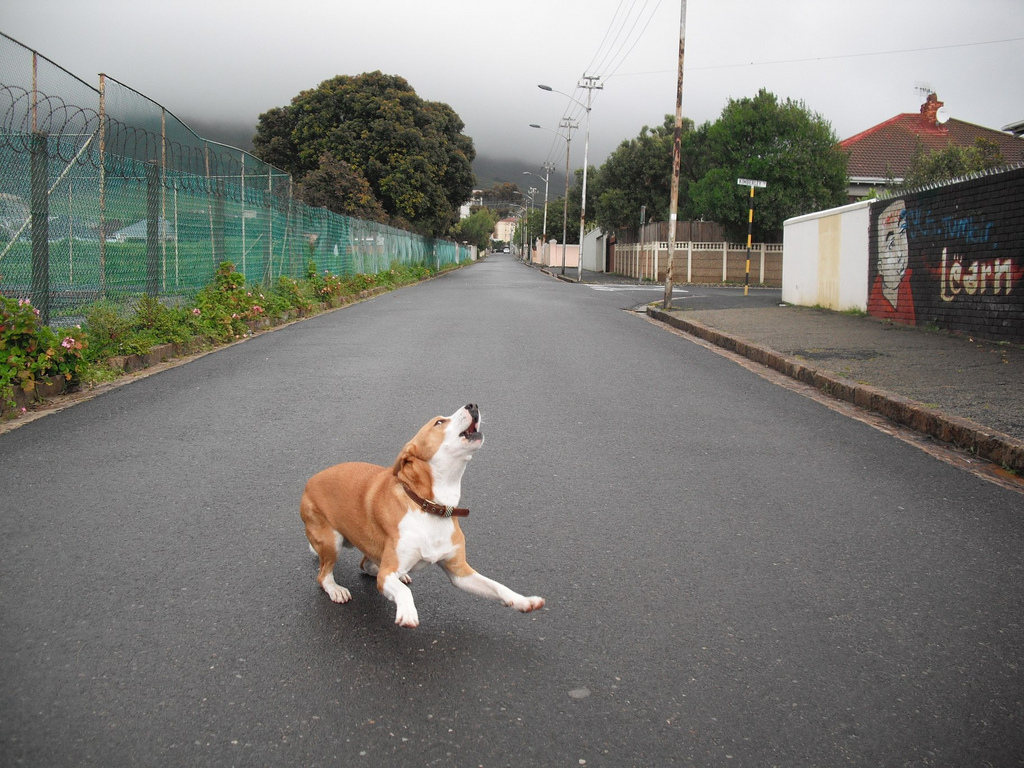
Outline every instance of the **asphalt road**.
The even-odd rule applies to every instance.
[[[755,374],[628,311],[643,297],[560,282],[499,255],[454,274],[256,337],[0,435],[0,764],[40,766],[670,766],[1008,766],[1024,757],[1024,633],[1022,627],[1024,496],[985,482]],[[297,509],[305,479],[331,463],[356,459],[388,464],[423,421],[469,402],[481,403],[486,441],[463,478],[469,562],[521,593],[545,596],[546,608],[527,616],[454,590],[439,570],[420,571],[412,584],[422,625],[414,631],[394,627],[394,609],[359,572],[355,552],[339,561],[335,578],[353,591],[353,602],[335,606],[319,589]]]

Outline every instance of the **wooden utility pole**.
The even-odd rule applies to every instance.
[[[673,273],[678,204],[678,193],[680,169],[682,122],[683,68],[684,64],[686,0],[681,0],[680,29],[675,124],[673,143],[672,177],[670,199],[670,216],[669,227],[668,260],[663,306],[665,310],[670,310],[673,287]]]

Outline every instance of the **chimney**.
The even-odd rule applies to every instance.
[[[943,102],[939,102],[935,93],[930,93],[920,109],[922,121],[927,127],[936,127],[938,123],[937,116],[938,110],[943,106]]]

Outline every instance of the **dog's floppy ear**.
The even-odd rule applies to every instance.
[[[404,483],[417,494],[423,498],[428,500],[432,499],[433,493],[432,473],[428,463],[422,458],[415,442],[408,442],[400,452],[393,467],[393,473],[397,479]]]

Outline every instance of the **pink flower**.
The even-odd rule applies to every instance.
[[[195,316],[200,316],[202,311],[198,308],[194,308],[191,313]]]
[[[63,339],[60,345],[66,349],[70,349],[74,348],[75,342],[74,337],[68,336]]]

